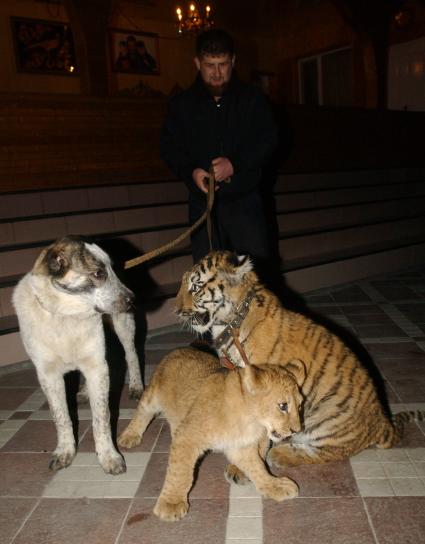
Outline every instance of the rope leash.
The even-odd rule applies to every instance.
[[[123,268],[128,269],[137,266],[158,256],[170,250],[178,245],[194,231],[206,220],[210,249],[212,251],[212,228],[211,211],[214,203],[215,191],[215,179],[212,165],[209,170],[208,183],[207,205],[205,211],[199,219],[190,227],[175,239],[145,254],[127,261],[126,261]]]

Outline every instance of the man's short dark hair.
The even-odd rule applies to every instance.
[[[198,37],[196,43],[196,53],[199,59],[203,55],[208,54],[206,55],[216,56],[228,54],[233,58],[234,52],[234,43],[232,37],[226,31],[218,29],[211,29],[201,33]]]

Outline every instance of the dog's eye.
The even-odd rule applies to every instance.
[[[278,404],[279,410],[282,412],[288,412],[288,403],[284,402]]]
[[[102,279],[106,277],[106,272],[102,269],[98,269],[92,273],[93,277],[95,277],[97,279]]]

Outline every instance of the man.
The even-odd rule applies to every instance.
[[[176,95],[170,102],[161,137],[161,155],[176,176],[184,180],[189,190],[189,218],[192,225],[205,210],[208,187],[207,178],[210,166],[212,166],[216,182],[216,196],[213,211],[213,249],[225,249],[252,256],[255,262],[265,261],[269,254],[266,223],[259,189],[262,167],[270,156],[277,145],[277,129],[266,99],[257,88],[240,82],[234,72],[235,56],[232,37],[223,30],[213,29],[201,34],[197,40],[195,63],[199,75],[190,88]],[[202,225],[192,236],[192,254],[195,262],[209,252],[209,245],[206,226]]]

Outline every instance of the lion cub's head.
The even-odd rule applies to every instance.
[[[259,422],[263,424],[267,431],[268,438],[274,442],[279,442],[302,430],[301,412],[303,400],[300,388],[305,378],[305,367],[301,360],[296,359],[290,361],[284,368],[278,365],[264,365],[260,367],[249,365],[240,370],[244,389],[247,394],[247,400],[252,408],[254,415]]]

